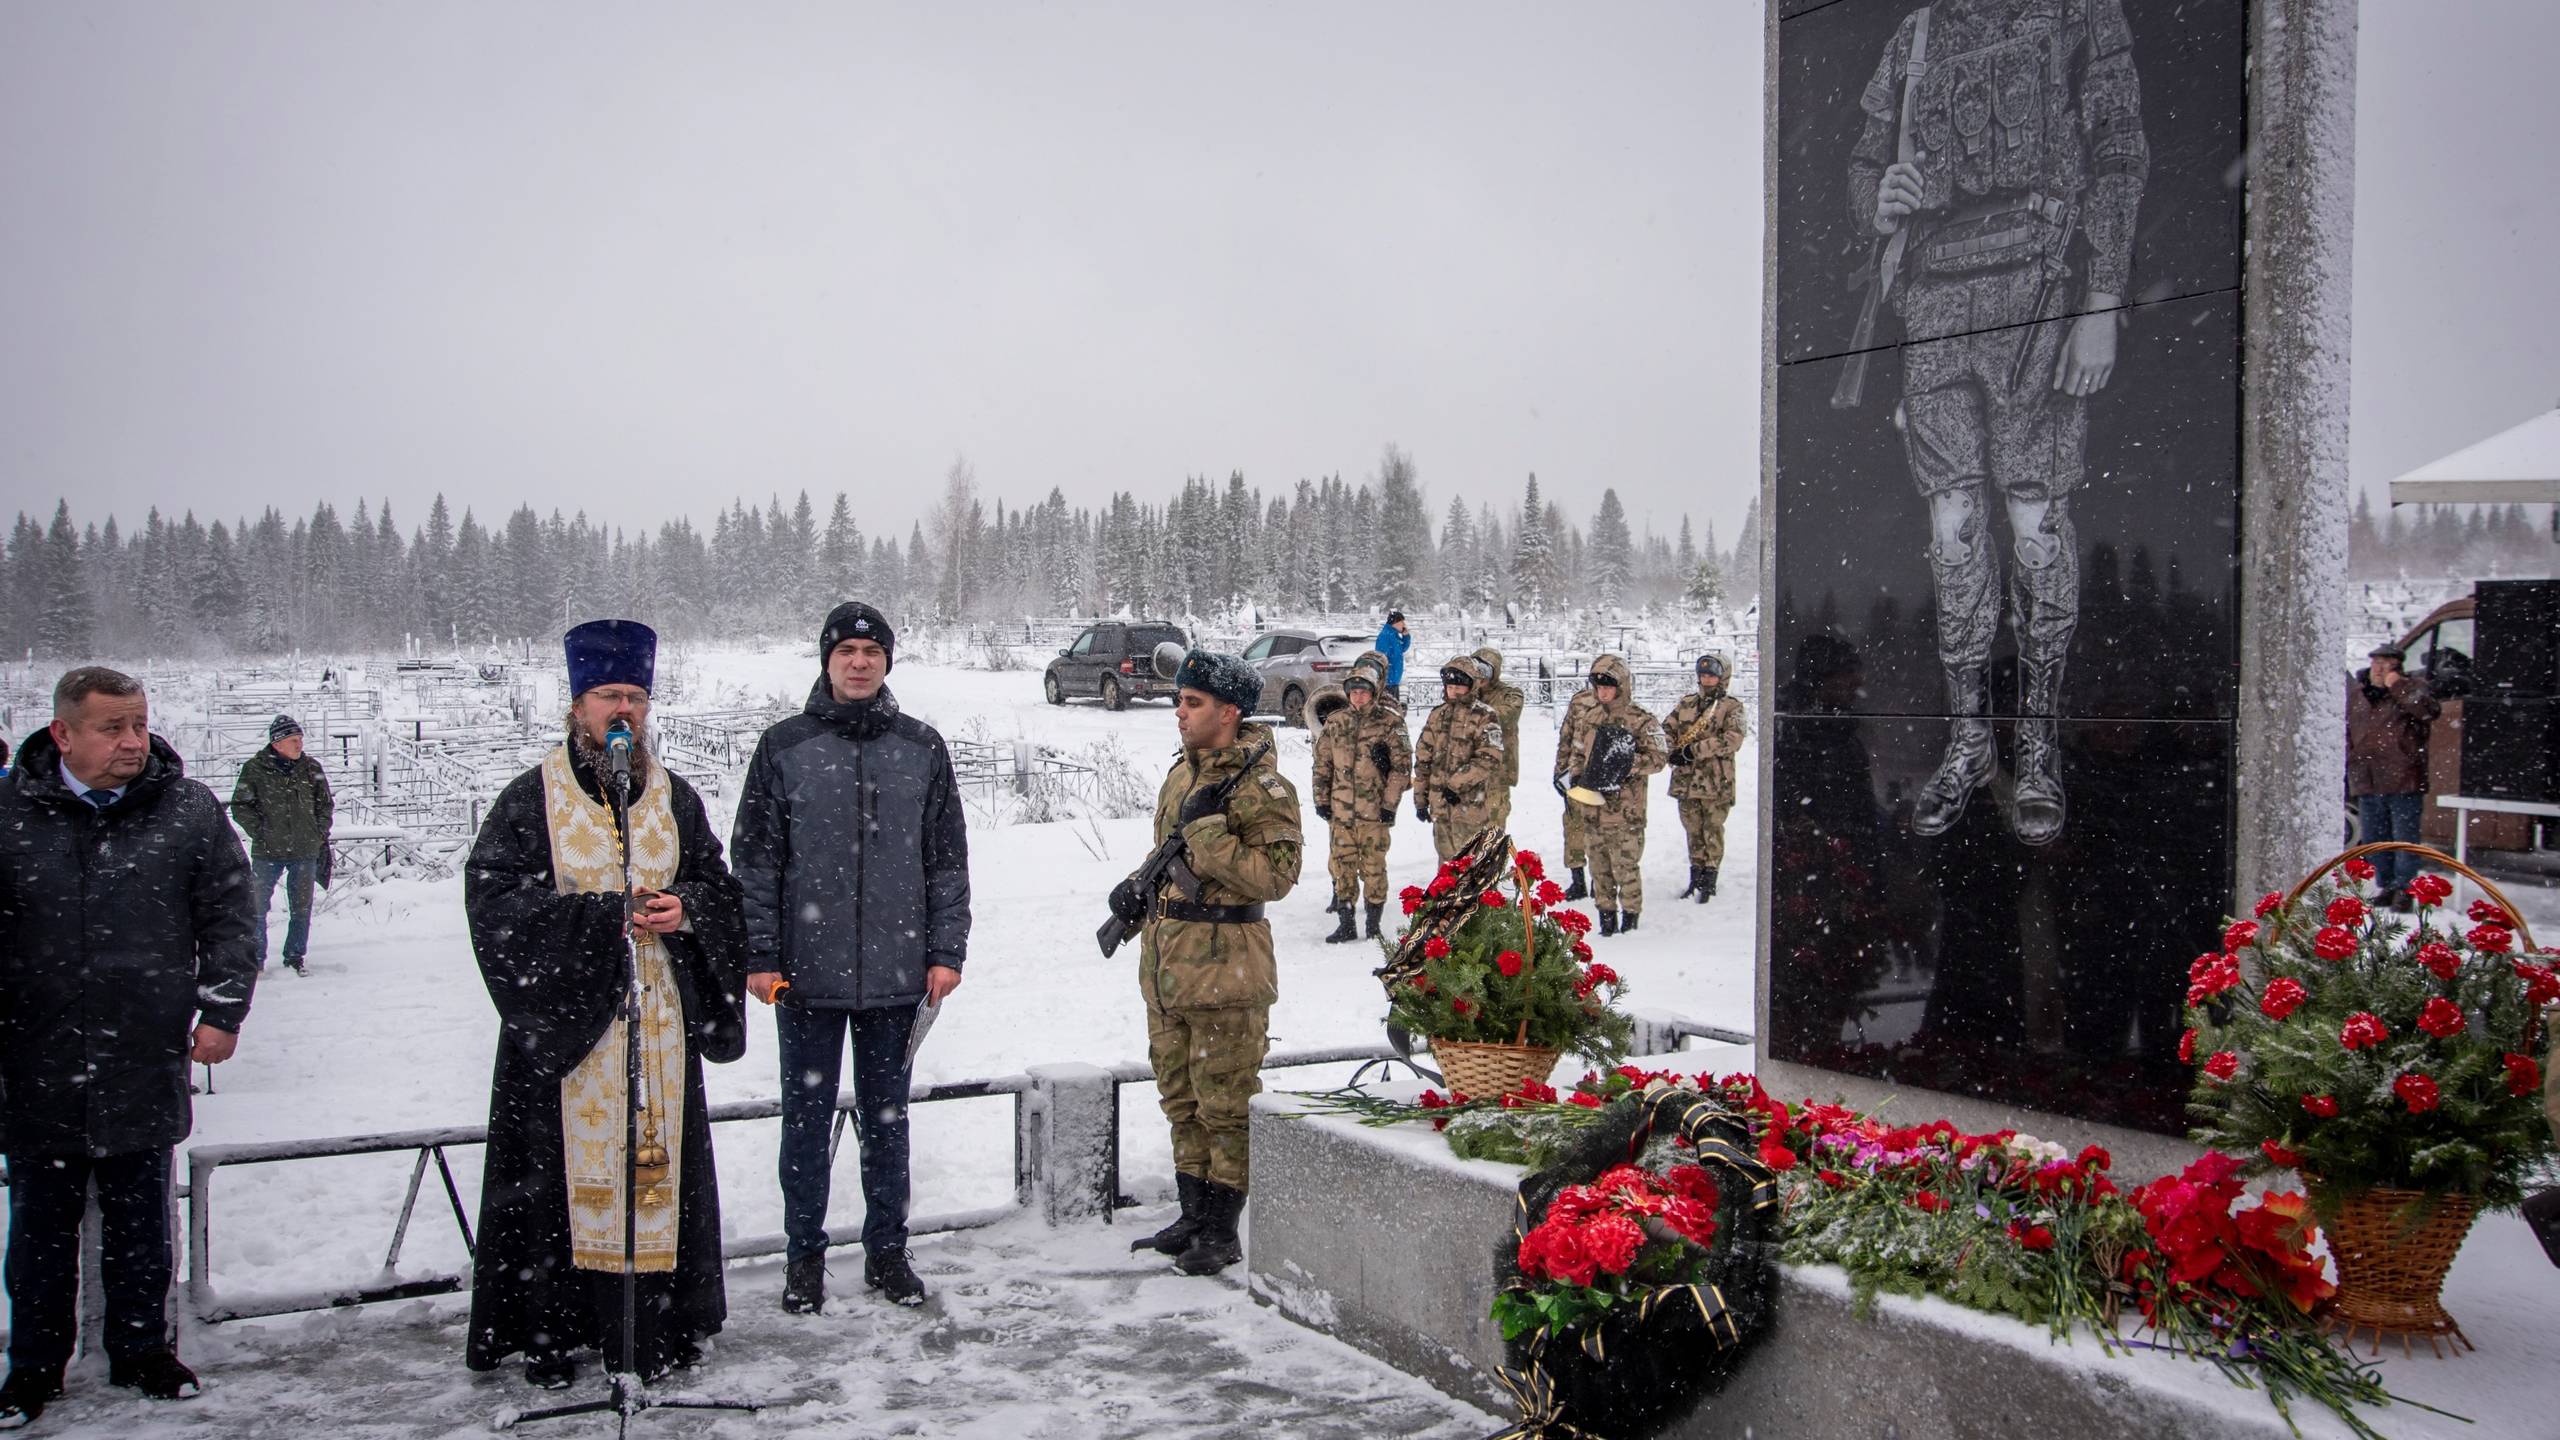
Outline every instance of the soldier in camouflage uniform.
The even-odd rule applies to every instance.
[[[1567,800],[1563,808],[1563,854],[1570,873],[1566,899],[1579,900],[1588,897],[1586,870],[1589,850],[1589,823],[1585,809]],[[1569,738],[1599,702],[1587,684],[1570,697],[1559,726],[1553,787],[1561,800],[1571,784],[1572,763],[1568,757]]]
[[[2063,830],[2066,806],[2055,735],[2064,664],[2079,610],[2078,556],[2069,500],[2083,482],[2087,400],[2110,381],[2149,156],[2139,111],[2139,86],[2121,0],[1947,0],[1906,17],[1860,99],[1866,122],[1849,162],[1848,209],[1861,230],[1909,233],[1894,303],[1914,341],[1903,348],[1904,394],[1897,416],[1915,482],[1930,506],[1939,649],[1953,718],[1944,757],[1917,797],[1912,829],[1925,836],[1951,830],[1998,763],[1986,679],[2003,596],[1986,491],[2005,508],[2012,555],[2007,601],[2023,679],[2008,824],[2025,844],[2047,844]],[[1906,77],[1917,77],[1910,104],[1911,159],[1897,158]]]
[[[1559,745],[1557,780],[1569,786],[1584,767],[1597,732],[1606,725],[1627,730],[1637,742],[1633,765],[1625,783],[1605,792],[1605,802],[1590,814],[1588,822],[1592,864],[1591,888],[1603,936],[1636,930],[1643,901],[1640,870],[1646,830],[1646,778],[1664,768],[1668,752],[1660,723],[1652,713],[1632,700],[1630,673],[1621,657],[1606,653],[1595,660],[1590,673],[1592,704],[1569,718]],[[1568,798],[1569,808],[1581,804]]]
[[[1175,714],[1184,749],[1158,793],[1153,832],[1158,844],[1179,829],[1187,842],[1187,864],[1202,883],[1196,900],[1169,884],[1158,896],[1139,895],[1133,876],[1113,891],[1115,913],[1146,913],[1138,973],[1148,1021],[1149,1049],[1163,1111],[1170,1123],[1183,1214],[1171,1226],[1131,1246],[1173,1254],[1184,1273],[1211,1274],[1242,1258],[1237,1226],[1249,1184],[1248,1109],[1268,1042],[1267,1017],[1277,997],[1276,960],[1264,904],[1286,897],[1299,878],[1302,837],[1297,795],[1272,762],[1269,728],[1241,719],[1260,694],[1260,673],[1236,657],[1193,651],[1179,670]],[[1209,808],[1208,789],[1249,762],[1252,771],[1218,809]]]
[[[1412,753],[1402,713],[1376,700],[1380,682],[1368,672],[1356,669],[1343,685],[1346,703],[1325,720],[1315,742],[1312,786],[1316,814],[1330,825],[1329,867],[1338,926],[1325,940],[1339,944],[1360,938],[1354,928],[1354,903],[1365,896],[1366,935],[1376,938],[1387,897],[1386,861],[1394,819],[1410,780]]]
[[[1724,825],[1736,798],[1735,757],[1748,735],[1743,705],[1724,689],[1730,666],[1723,655],[1708,651],[1697,658],[1698,690],[1677,703],[1664,722],[1673,774],[1669,785],[1688,838],[1691,884],[1681,895],[1703,905],[1713,898],[1724,849]]]
[[[1432,824],[1437,856],[1446,861],[1490,823],[1489,790],[1498,783],[1503,757],[1503,739],[1499,716],[1473,693],[1479,676],[1472,656],[1454,656],[1440,669],[1445,701],[1428,716],[1412,753],[1416,816]]]
[[[1504,762],[1498,786],[1493,790],[1491,824],[1507,828],[1511,812],[1512,792],[1519,781],[1519,753],[1520,721],[1525,705],[1525,693],[1502,680],[1502,653],[1488,644],[1472,653],[1486,676],[1476,696],[1494,709],[1501,722],[1504,744]]]
[[[1371,649],[1356,657],[1352,665],[1353,672],[1368,671],[1376,683],[1377,700],[1401,714],[1405,713],[1407,708],[1403,698],[1396,687],[1385,682],[1390,663],[1382,651]]]

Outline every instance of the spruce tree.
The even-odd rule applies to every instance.
[[[1613,488],[1606,488],[1589,537],[1588,572],[1594,602],[1603,607],[1617,606],[1626,597],[1633,575],[1632,547],[1625,512]]]
[[[72,523],[66,499],[61,499],[44,539],[41,556],[43,594],[34,641],[38,654],[64,659],[85,658],[92,644],[94,615],[83,573],[79,536]]]
[[[1562,598],[1561,575],[1555,550],[1555,536],[1548,507],[1541,499],[1537,478],[1533,472],[1528,478],[1512,553],[1513,584],[1519,599],[1532,610]]]

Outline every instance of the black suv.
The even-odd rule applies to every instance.
[[[1155,675],[1151,661],[1153,650],[1166,641],[1188,647],[1188,638],[1179,627],[1163,620],[1104,621],[1088,627],[1045,668],[1043,687],[1047,701],[1061,706],[1071,697],[1096,696],[1108,710],[1121,710],[1131,698],[1172,697],[1178,686]]]

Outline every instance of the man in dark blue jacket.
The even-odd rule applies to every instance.
[[[248,1010],[257,969],[246,857],[218,799],[203,784],[185,779],[178,754],[149,733],[146,694],[133,678],[99,666],[68,671],[55,688],[53,724],[27,739],[0,788],[0,1016],[0,1144],[10,1171],[6,1283],[11,1305],[10,1372],[0,1388],[0,1429],[27,1425],[59,1394],[76,1335],[79,1228],[93,1186],[101,1215],[109,1381],[161,1400],[193,1397],[198,1379],[175,1355],[164,1312],[172,1261],[167,1211],[173,1146],[192,1128],[186,1064],[227,1060]]]
[[[894,633],[885,617],[868,605],[847,601],[830,612],[818,642],[822,671],[802,712],[767,730],[751,760],[736,817],[730,857],[745,894],[750,993],[777,1008],[783,1118],[780,1164],[788,1245],[784,1309],[805,1314],[823,1306],[831,1126],[848,1034],[851,1040],[864,1200],[865,1283],[899,1305],[920,1305],[926,1296],[907,1251],[909,1039],[921,1005],[938,1005],[960,983],[971,919],[965,817],[946,744],[932,727],[901,713],[884,680],[894,660]]]

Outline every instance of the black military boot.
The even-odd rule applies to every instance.
[[[1621,934],[1632,934],[1638,929],[1639,912],[1630,910],[1619,912],[1619,930]]]
[[[1709,865],[1698,868],[1700,880],[1696,896],[1697,903],[1702,905],[1708,903],[1715,896],[1718,879],[1719,866]]]
[[[1357,940],[1353,902],[1346,899],[1338,902],[1334,908],[1338,916],[1337,928],[1324,937],[1325,943],[1336,944]]]
[[[2018,723],[2010,817],[2013,833],[2024,845],[2041,846],[2054,840],[2065,826],[2067,807],[2060,774],[2057,723],[2061,669],[2059,662],[2043,663],[2026,661],[2022,715]]]
[[[787,1259],[786,1278],[781,1303],[787,1314],[815,1314],[824,1307],[826,1275],[824,1252]]]
[[[1148,1250],[1170,1255],[1178,1255],[1188,1248],[1201,1227],[1201,1198],[1206,1181],[1189,1173],[1177,1172],[1177,1186],[1180,1203],[1180,1215],[1176,1220],[1154,1234],[1132,1241],[1129,1247],[1132,1253]]]
[[[878,1291],[893,1304],[909,1308],[923,1305],[927,1298],[926,1288],[913,1270],[911,1253],[901,1247],[867,1255],[864,1270],[865,1287]]]
[[[0,1429],[24,1428],[41,1416],[47,1403],[63,1395],[63,1367],[11,1366],[5,1383],[0,1383]]]
[[[1992,724],[1985,716],[1984,670],[1976,666],[1947,672],[1952,712],[1949,739],[1938,766],[1922,785],[1913,810],[1912,831],[1923,837],[1938,836],[1953,828],[1964,813],[1976,789],[1992,775],[1996,761],[1996,743]]]
[[[1617,935],[1619,925],[1617,912],[1607,908],[1602,908],[1597,911],[1599,933],[1604,937]]]
[[[1190,1245],[1175,1258],[1175,1267],[1187,1275],[1206,1275],[1220,1272],[1243,1258],[1237,1223],[1246,1202],[1246,1192],[1211,1181],[1204,1181],[1202,1226]]]
[[[1366,903],[1365,908],[1365,938],[1376,939],[1380,934],[1380,924],[1384,908],[1384,901]]]
[[[1693,864],[1689,867],[1687,887],[1674,898],[1685,899],[1696,893],[1699,883],[1699,867]]]
[[[1570,884],[1564,898],[1569,901],[1586,899],[1589,895],[1584,868],[1576,865],[1570,869]]]

